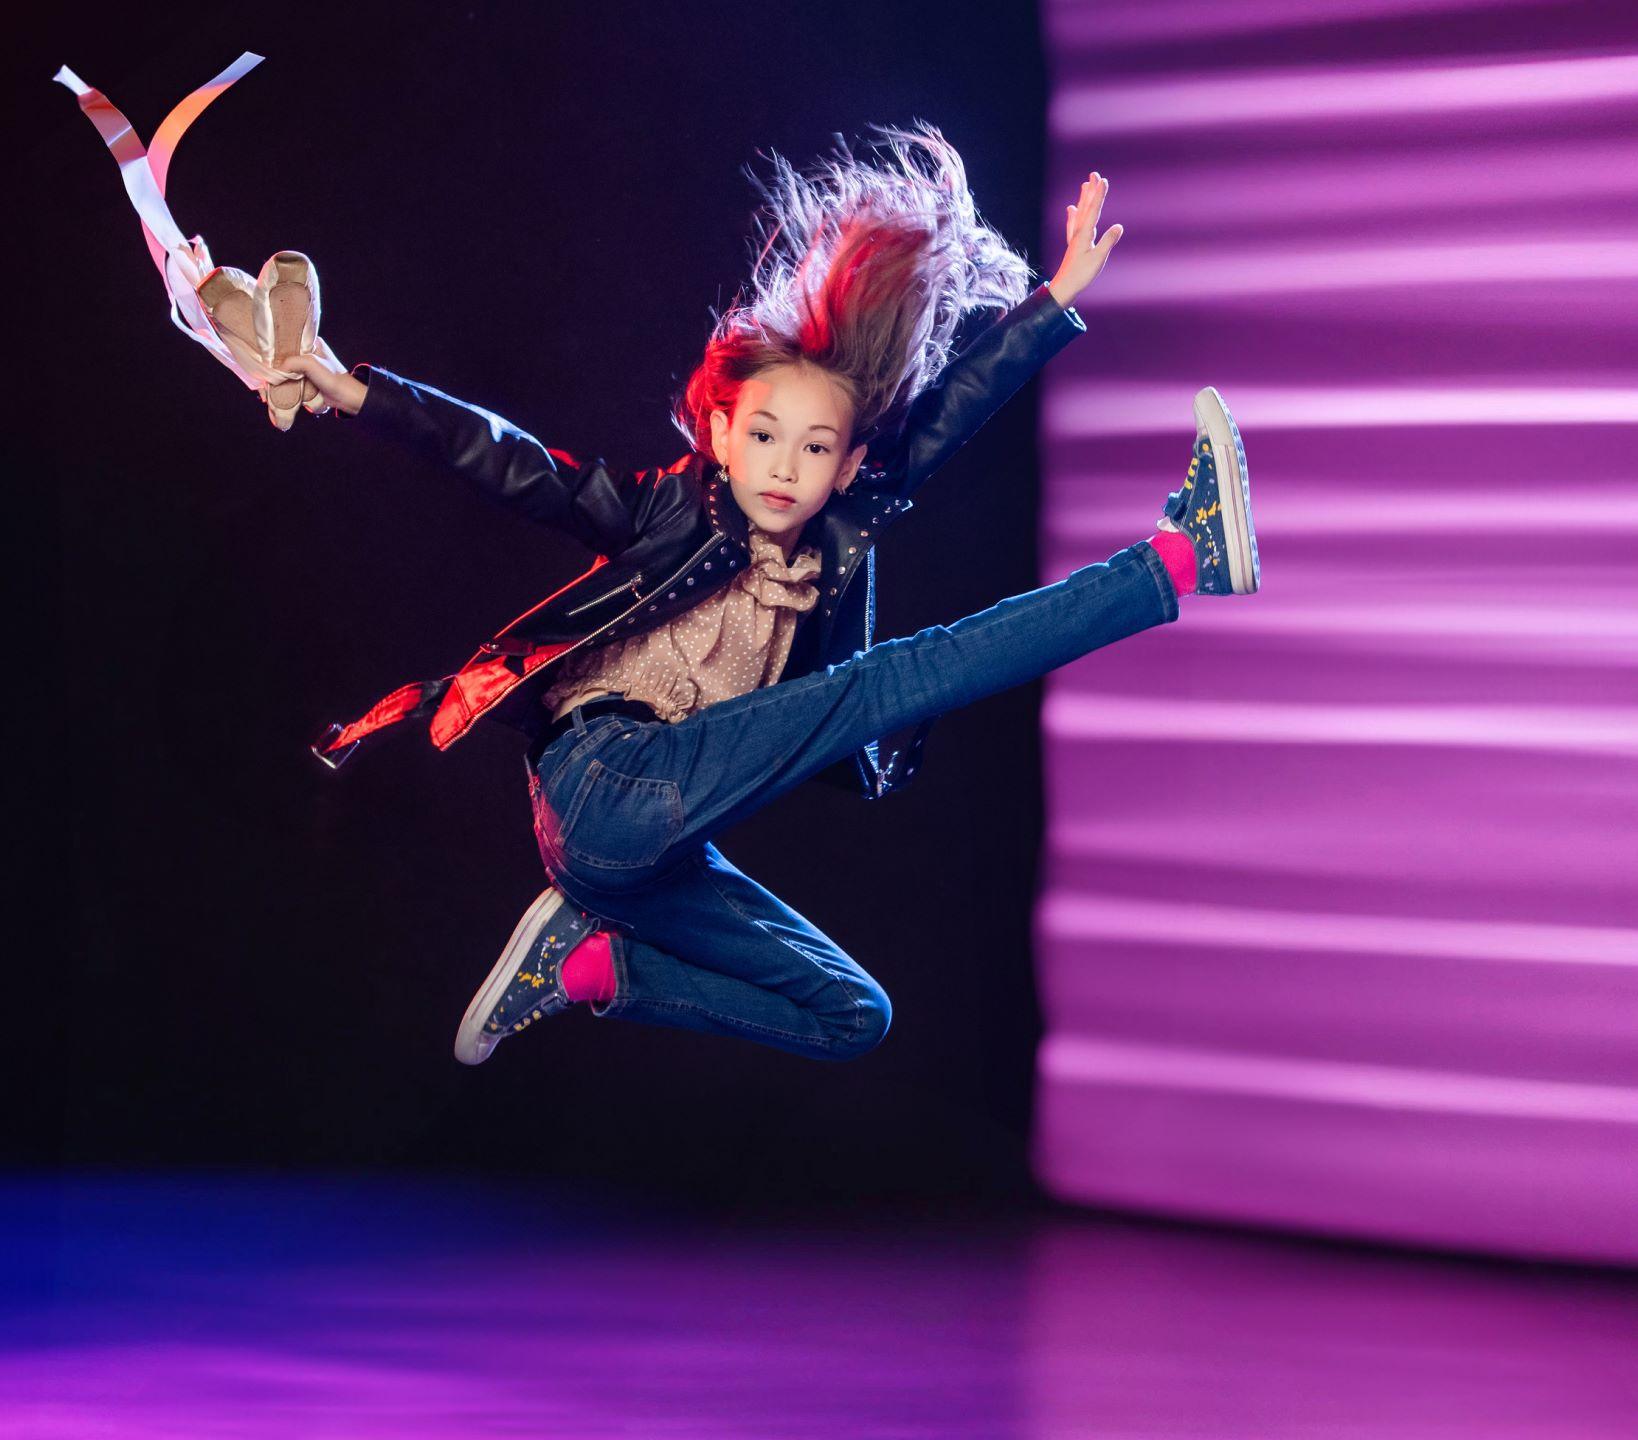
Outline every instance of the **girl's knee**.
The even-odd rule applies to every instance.
[[[831,1057],[840,1060],[857,1058],[870,1052],[882,1042],[891,1024],[892,1006],[887,993],[878,986],[861,990],[856,997],[856,1023],[850,1030],[839,1036],[831,1052]]]

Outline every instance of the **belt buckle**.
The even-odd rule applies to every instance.
[[[356,740],[332,753],[325,753],[328,743],[342,733],[344,726],[333,722],[310,742],[309,748],[311,753],[331,770],[338,770],[349,758],[358,747],[360,742]]]

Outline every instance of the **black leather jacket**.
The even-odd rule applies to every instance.
[[[639,633],[666,622],[730,581],[748,561],[748,521],[713,459],[694,451],[667,468],[626,471],[548,447],[489,411],[366,363],[353,370],[368,383],[367,398],[349,425],[387,435],[460,474],[489,498],[574,537],[598,554],[594,566],[491,636],[458,673],[401,687],[349,725],[331,724],[310,747],[326,763],[337,767],[368,737],[403,720],[431,715],[432,740],[445,749],[482,718],[509,725],[533,738],[549,719],[540,704],[556,659],[570,650]],[[914,493],[1025,382],[1086,327],[1075,310],[1061,307],[1044,285],[980,333],[911,404],[902,428],[872,445],[853,482],[807,522],[798,541],[820,551],[819,603],[798,625],[781,681],[807,674],[869,648],[874,635],[874,545],[881,532],[912,506]],[[929,719],[881,759],[883,741],[874,741],[818,777],[874,799],[892,792],[917,769]]]

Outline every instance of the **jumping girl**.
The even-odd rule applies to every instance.
[[[1249,594],[1260,585],[1243,446],[1231,416],[1211,386],[1195,396],[1193,457],[1154,534],[1050,584],[959,620],[873,646],[874,544],[926,481],[1030,376],[1086,328],[1072,305],[1101,271],[1123,231],[1097,229],[1108,182],[1094,171],[1066,212],[1066,253],[1051,281],[1030,289],[1027,262],[977,215],[959,156],[932,125],[880,128],[879,154],[861,159],[846,149],[802,174],[775,156],[749,286],[720,317],[673,411],[690,452],[667,468],[629,472],[549,448],[494,414],[373,365],[344,369],[330,351],[270,357],[285,380],[306,379],[350,427],[397,438],[533,520],[562,529],[597,552],[594,567],[485,642],[459,673],[397,689],[354,723],[330,726],[312,749],[334,766],[389,725],[425,717],[443,749],[485,717],[529,736],[526,760],[538,846],[551,883],[527,910],[458,1027],[456,1057],[477,1065],[505,1038],[583,1002],[593,1014],[748,1038],[800,1055],[845,1060],[880,1042],[892,1014],[884,989],[828,936],[726,860],[711,838],[813,776],[880,798],[914,776],[927,730],[937,715],[1039,677],[1104,645],[1178,617],[1180,596]],[[953,355],[957,323],[978,309],[1007,312]]]

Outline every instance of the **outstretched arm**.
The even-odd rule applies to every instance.
[[[488,499],[570,535],[599,554],[614,556],[629,545],[649,516],[659,488],[654,477],[616,470],[599,458],[579,459],[560,449],[550,448],[497,414],[376,366],[359,363],[350,373],[314,354],[281,358],[280,367],[308,377],[340,415],[355,417],[360,427],[389,436],[436,463],[452,468]]]
[[[1072,303],[1095,279],[1124,231],[1113,225],[1098,238],[1097,224],[1108,182],[1095,172],[1082,187],[1079,203],[1066,208],[1066,253],[1054,277],[977,336],[911,404],[896,443],[886,461],[886,487],[899,498],[908,498],[968,441],[997,410],[1050,359],[1086,329]]]

